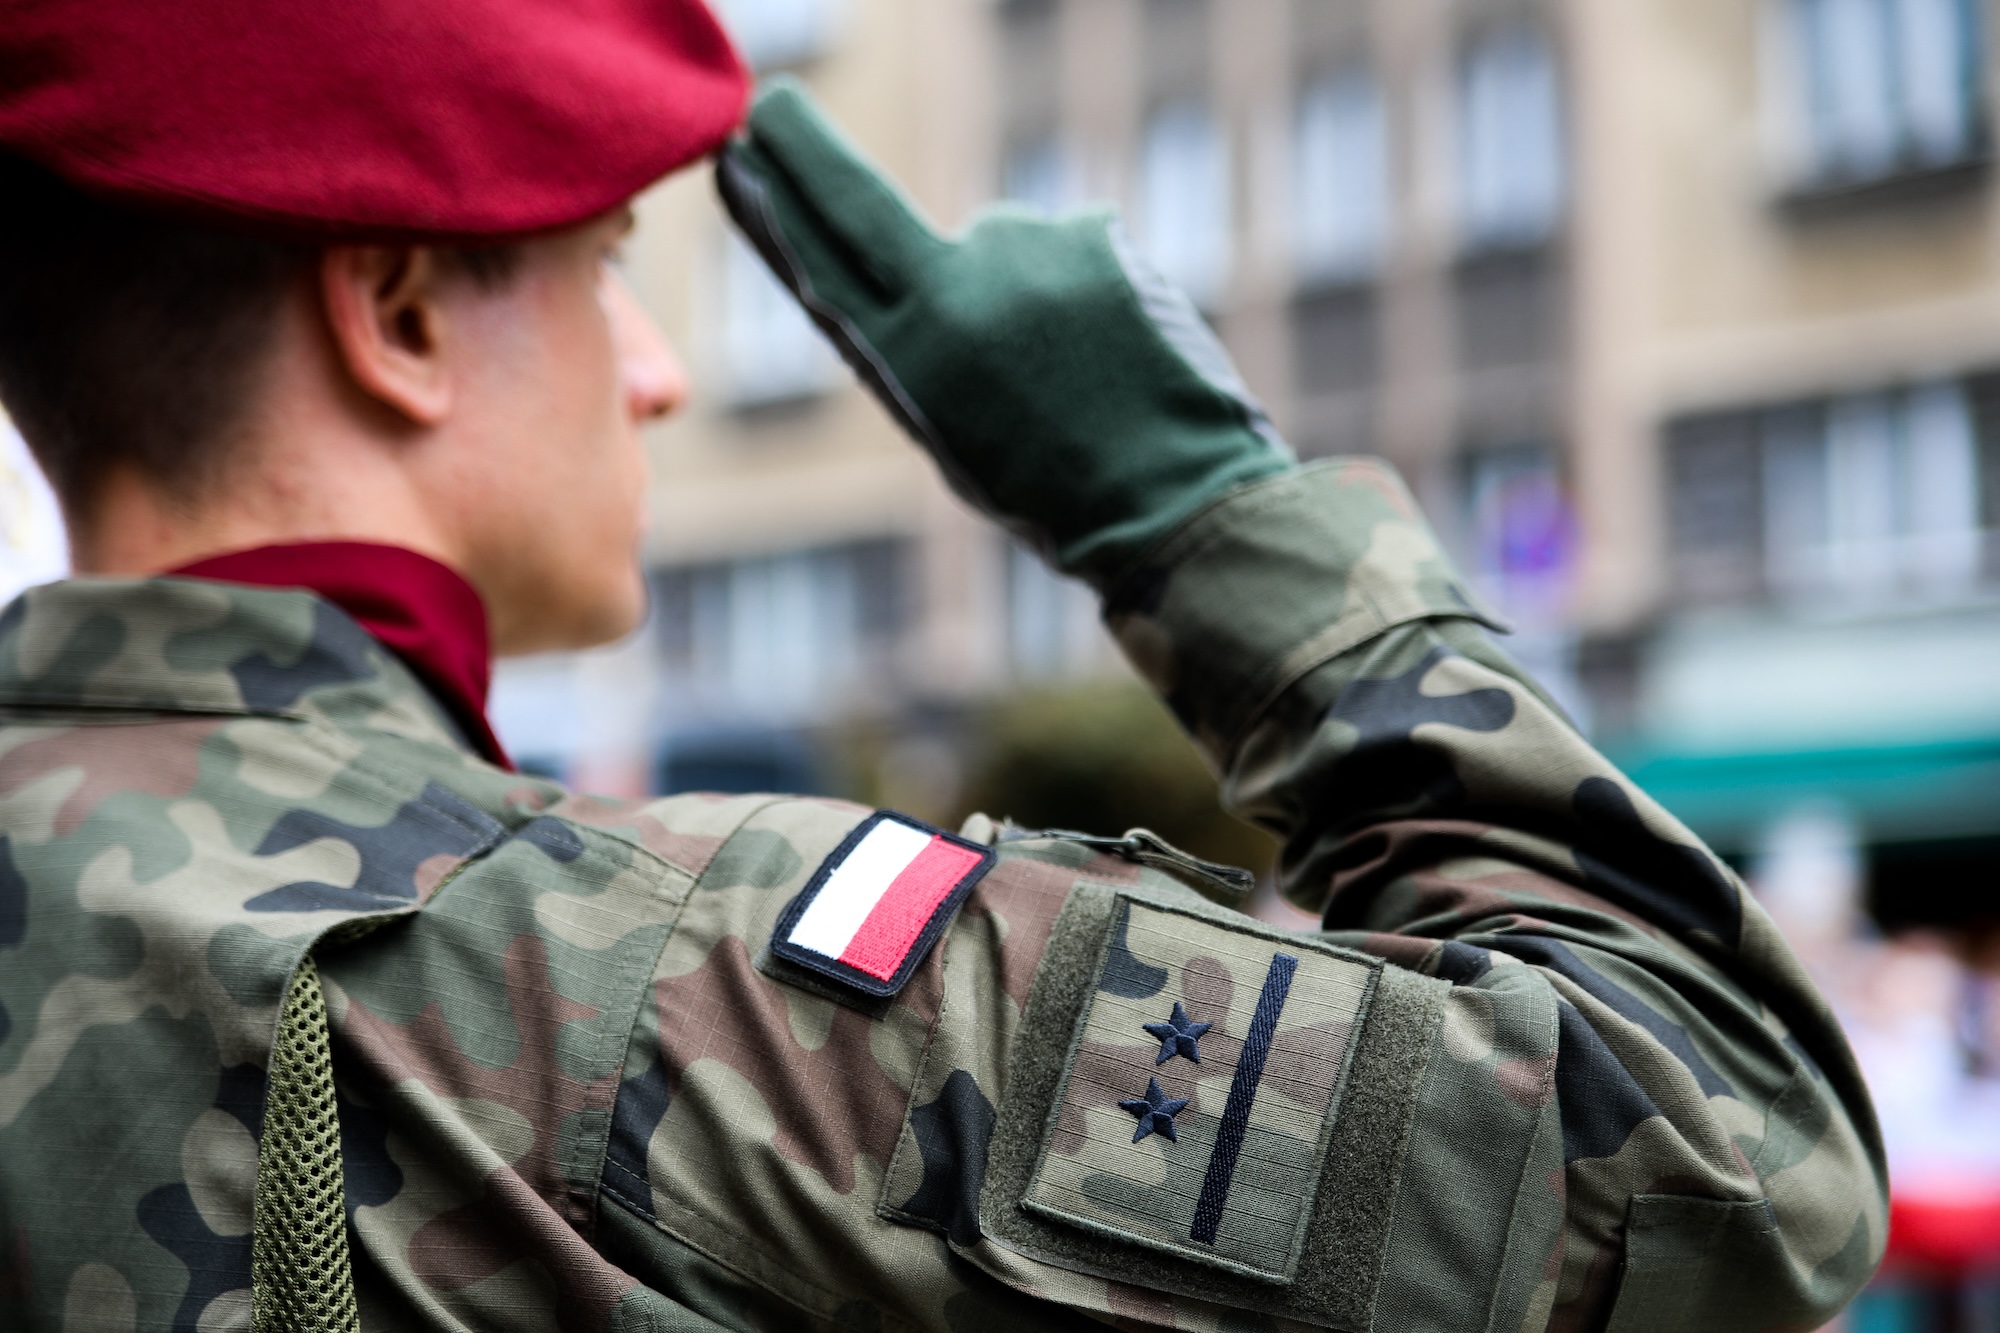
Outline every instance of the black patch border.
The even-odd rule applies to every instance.
[[[969,893],[997,862],[997,851],[896,811],[881,808],[857,825],[821,863],[807,883],[782,911],[768,942],[770,955],[784,962],[831,979],[852,990],[878,1000],[896,997],[927,958]],[[840,865],[876,826],[889,820],[979,854],[980,858],[938,905],[892,977],[886,981],[788,941],[789,934]]]

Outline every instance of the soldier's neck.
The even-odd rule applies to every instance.
[[[455,549],[416,495],[394,475],[383,476],[364,459],[351,457],[346,468],[301,468],[283,465],[256,467],[225,490],[192,503],[177,499],[127,468],[106,475],[90,513],[70,516],[72,565],[80,575],[145,576],[177,568],[214,555],[272,545],[331,540],[367,541],[403,547],[456,567]]]

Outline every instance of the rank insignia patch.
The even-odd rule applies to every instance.
[[[1122,897],[1107,935],[1023,1205],[1037,1215],[1269,1282],[1289,1282],[1297,1268],[1355,1037],[1372,998],[1380,964],[1246,922],[1242,926]]]
[[[880,810],[857,827],[827,859],[779,917],[770,945],[773,956],[823,975],[870,996],[886,997],[898,994],[946,927],[960,903],[996,860],[993,850],[938,830],[902,814]]]

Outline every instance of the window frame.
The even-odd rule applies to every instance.
[[[1372,61],[1351,59],[1317,69],[1301,81],[1291,109],[1289,164],[1294,184],[1290,201],[1290,247],[1296,287],[1303,291],[1362,285],[1379,279],[1396,231],[1395,151],[1389,92]],[[1338,231],[1344,221],[1352,229],[1345,252],[1337,241],[1328,244],[1325,253],[1314,255],[1308,227],[1308,202],[1298,184],[1312,176],[1314,166],[1332,166],[1336,163],[1308,163],[1310,118],[1317,109],[1315,99],[1327,98],[1333,137],[1325,146],[1336,160],[1344,150],[1360,149],[1356,157],[1365,158],[1372,149],[1373,160],[1347,163],[1358,167],[1356,179],[1329,180],[1326,188],[1335,196],[1369,176],[1374,198],[1361,210],[1370,216],[1337,220],[1329,230]],[[1372,126],[1338,125],[1339,113],[1356,109],[1340,105],[1351,92],[1371,101]],[[1372,136],[1372,144],[1339,143],[1342,131]]]
[[[1668,569],[1675,604],[1682,608],[1755,607],[1821,615],[1871,615],[1904,606],[1949,607],[1990,601],[2000,584],[2000,372],[1976,371],[1866,388],[1842,389],[1810,398],[1691,413],[1665,422],[1662,441],[1669,540]],[[1963,495],[1969,511],[1942,525],[1921,523],[1919,511],[1943,512],[1934,501]],[[1963,455],[1944,447],[1944,437],[1962,431]],[[1881,513],[1852,513],[1858,495]],[[1713,478],[1727,476],[1735,482],[1718,493]]]
[[[1168,280],[1181,288],[1205,312],[1220,307],[1235,276],[1239,245],[1236,229],[1235,157],[1229,124],[1210,99],[1200,96],[1178,96],[1153,105],[1140,128],[1135,186],[1139,249]],[[1170,125],[1199,127],[1211,156],[1207,163],[1182,163],[1184,181],[1203,175],[1211,179],[1197,182],[1189,200],[1206,197],[1204,210],[1215,227],[1202,244],[1166,244],[1161,218],[1184,219],[1200,215],[1187,206],[1163,208],[1162,153]]]
[[[1766,148],[1781,207],[1807,215],[1852,201],[1914,197],[1976,185],[1990,173],[1993,154],[1993,75],[1987,18],[1980,0],[1935,0],[1953,7],[1962,26],[1960,46],[1963,136],[1957,150],[1941,156],[1916,149],[1911,110],[1899,80],[1907,62],[1886,47],[1901,26],[1892,15],[1884,19],[1883,88],[1891,141],[1879,166],[1844,170],[1832,159],[1837,150],[1822,142],[1825,71],[1819,68],[1804,29],[1808,8],[1839,3],[1892,7],[1924,0],[1764,0],[1760,24],[1760,68]]]
[[[1575,175],[1570,117],[1571,103],[1567,64],[1558,32],[1540,19],[1512,19],[1472,29],[1460,47],[1451,74],[1450,93],[1452,221],[1461,263],[1491,256],[1537,251],[1557,246],[1568,230],[1575,199]],[[1544,60],[1546,101],[1540,108],[1513,107],[1516,116],[1546,116],[1541,146],[1548,150],[1541,164],[1546,185],[1533,205],[1512,201],[1516,216],[1506,217],[1507,207],[1495,208],[1495,217],[1477,218],[1473,210],[1490,206],[1476,199],[1483,187],[1474,176],[1486,162],[1481,147],[1489,123],[1472,105],[1480,91],[1475,84],[1482,58],[1494,58],[1508,47],[1538,51]],[[1489,142],[1524,143],[1519,134],[1501,133]]]

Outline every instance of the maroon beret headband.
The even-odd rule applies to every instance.
[[[726,36],[701,0],[9,0],[0,30],[0,149],[39,164],[81,188],[133,206],[248,223],[303,236],[432,239],[495,238],[560,228],[600,215],[660,177],[718,147],[743,116],[748,80]]]

